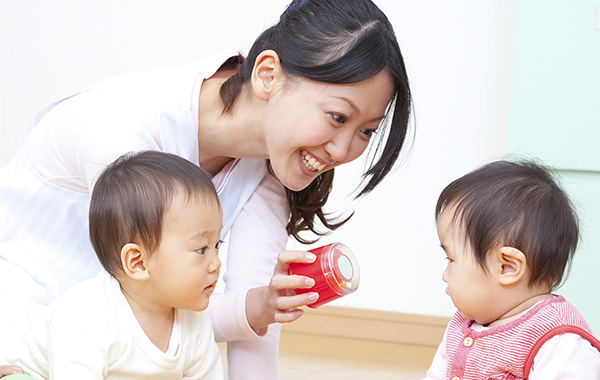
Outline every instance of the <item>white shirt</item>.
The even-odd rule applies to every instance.
[[[148,338],[139,324],[121,290],[119,283],[106,272],[102,272],[95,278],[84,281],[70,289],[51,304],[44,315],[34,319],[29,329],[24,329],[12,339],[0,339],[0,362],[20,366],[29,374],[41,379],[189,379],[222,380],[224,376],[220,352],[215,342],[210,320],[205,313],[186,310],[176,310],[174,327],[167,352],[160,351]]]

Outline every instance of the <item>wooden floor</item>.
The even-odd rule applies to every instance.
[[[330,337],[286,332],[282,332],[280,342],[278,378],[284,380],[293,380],[297,379],[308,380],[412,380],[423,379],[437,348],[431,347],[409,345]]]

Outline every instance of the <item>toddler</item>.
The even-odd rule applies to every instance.
[[[104,269],[97,277],[74,286],[53,302],[42,319],[33,322],[30,330],[0,341],[0,363],[19,366],[30,376],[40,379],[224,379],[220,352],[215,342],[210,319],[202,311],[206,309],[218,278],[221,263],[218,257],[222,219],[220,203],[210,178],[202,169],[181,157],[156,151],[146,151],[121,157],[102,172],[94,188],[90,203],[89,226],[91,242]]]
[[[547,170],[535,163],[498,161],[484,166],[456,180],[443,190],[436,205],[437,232],[448,262],[442,278],[447,284],[447,291],[458,310],[450,322],[425,379],[600,379],[600,343],[594,336],[581,314],[562,297],[552,293],[561,283],[578,244],[578,222],[567,195],[555,182]]]

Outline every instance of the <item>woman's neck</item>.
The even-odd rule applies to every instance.
[[[522,314],[539,302],[554,297],[551,293],[547,292],[543,292],[531,296],[525,299],[520,302],[494,321],[486,325],[485,327],[496,327],[510,322],[517,318]]]
[[[242,90],[229,112],[223,114],[223,106],[219,91],[222,84],[232,73],[219,72],[204,81],[200,91],[198,113],[198,128],[199,162],[201,167],[213,175],[219,172],[225,164],[234,158],[267,158],[262,129],[257,112],[258,104],[258,99],[254,99],[252,94]]]

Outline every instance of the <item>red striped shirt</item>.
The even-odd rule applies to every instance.
[[[543,344],[552,337],[564,333],[573,333],[578,334],[589,341],[593,346],[600,350],[600,341],[593,336],[589,327],[581,314],[561,296],[557,296],[539,303],[518,318],[506,324],[482,331],[476,331],[470,328],[473,320],[466,320],[458,311],[454,316],[449,325],[447,335],[447,348],[449,364],[447,371],[447,379],[457,378],[462,380],[489,379],[527,379],[536,354]]]

